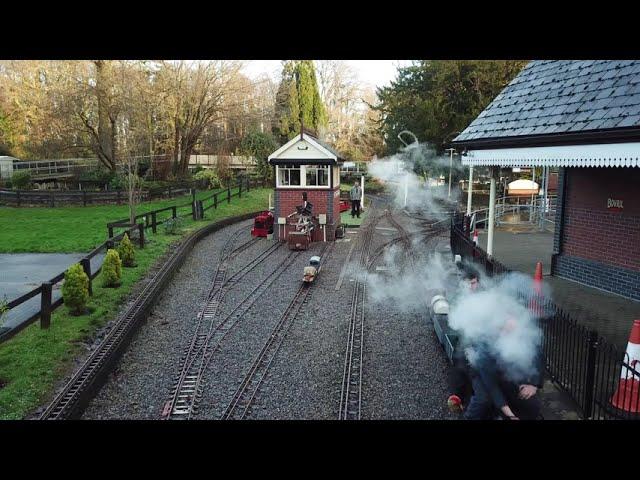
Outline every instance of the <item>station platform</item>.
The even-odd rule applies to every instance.
[[[508,268],[528,274],[534,275],[536,261],[542,261],[544,280],[551,288],[554,303],[585,326],[598,331],[601,335],[621,349],[625,349],[633,321],[640,318],[640,302],[572,281],[550,275],[551,258],[553,246],[553,232],[530,232],[499,228],[494,232],[494,257]],[[486,231],[479,231],[479,245],[486,250],[487,238]]]

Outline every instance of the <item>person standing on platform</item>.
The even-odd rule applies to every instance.
[[[362,195],[362,191],[357,180],[356,182],[355,180],[354,185],[350,191],[350,197],[352,209],[351,212],[352,219],[356,216],[360,219],[360,203]]]

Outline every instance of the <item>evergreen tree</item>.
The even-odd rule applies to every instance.
[[[89,279],[80,264],[73,264],[65,273],[64,282],[62,286],[62,293],[64,304],[69,308],[71,315],[81,315],[85,312],[89,296],[88,288],[89,284]]]
[[[274,134],[280,143],[284,143],[300,133],[301,122],[307,127],[317,131],[327,125],[327,113],[319,93],[313,61],[307,60],[300,61],[288,61],[284,63],[281,82],[277,91],[275,112],[276,118]]]
[[[244,155],[250,155],[255,157],[257,162],[256,173],[262,178],[269,180],[272,178],[272,169],[268,162],[268,156],[278,148],[276,141],[270,133],[262,133],[256,130],[252,130],[243,138],[240,147],[240,152]]]
[[[440,154],[460,132],[465,129],[517,74],[526,65],[527,61],[507,60],[494,61],[478,60],[432,61],[425,60],[415,62],[410,66],[399,69],[397,79],[388,86],[377,90],[379,104],[375,107],[381,114],[380,128],[387,145],[387,153],[395,153],[402,145],[397,137],[398,133],[407,129],[414,133],[420,141],[431,143]]]

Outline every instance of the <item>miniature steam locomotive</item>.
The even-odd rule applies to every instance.
[[[312,256],[310,260],[309,265],[304,267],[303,276],[303,282],[308,285],[313,283],[318,274],[321,268],[321,258],[318,256]]]

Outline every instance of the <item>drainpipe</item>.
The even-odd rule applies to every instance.
[[[469,183],[468,188],[467,209],[467,216],[471,216],[472,200],[473,170],[473,166],[469,166]]]
[[[492,167],[491,170],[490,193],[489,204],[489,216],[488,221],[489,225],[488,229],[487,248],[487,254],[492,257],[493,253],[493,243],[494,231],[495,217],[496,195],[495,167]]]

